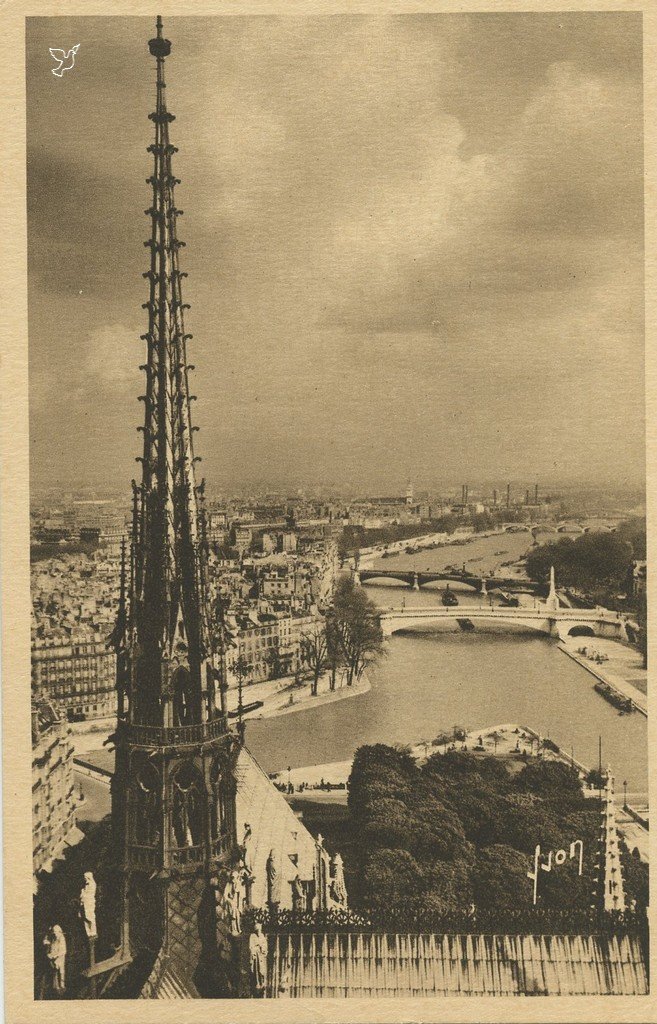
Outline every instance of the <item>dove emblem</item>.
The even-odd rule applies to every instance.
[[[62,77],[64,72],[73,69],[75,62],[75,56],[80,47],[79,43],[67,52],[61,49],[55,48],[48,48],[53,59],[57,62],[58,66],[52,69],[53,76]]]

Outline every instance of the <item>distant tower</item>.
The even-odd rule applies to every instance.
[[[506,494],[506,507],[510,509],[511,493],[511,487],[510,482],[508,485],[507,483]]]
[[[534,504],[538,506],[539,492],[539,487],[538,483],[535,484],[534,493]]]
[[[609,766],[604,774],[605,782],[601,805],[601,816],[595,879],[594,900],[594,908],[608,912],[625,912],[626,904],[615,812],[614,793],[614,779]]]
[[[407,506],[412,506],[414,499],[414,492],[413,483],[409,479],[406,491],[406,502]]]
[[[498,493],[497,489],[493,489],[493,505],[497,507],[498,501]]]
[[[149,281],[148,330],[142,337],[146,344],[143,444],[141,483],[133,483],[133,513],[128,565],[123,557],[121,601],[114,639],[117,661],[118,722],[115,735],[116,763],[112,786],[112,833],[122,884],[116,899],[121,908],[121,950],[147,962],[161,952],[188,994],[195,994],[216,966],[220,917],[215,908],[237,856],[235,812],[235,768],[241,740],[228,730],[220,644],[213,636],[207,578],[207,544],[202,484],[196,484],[191,416],[186,345],[191,336],[184,331],[179,254],[176,221],[181,212],[175,206],[171,155],[177,151],[169,139],[170,114],[165,101],[164,63],[172,48],[157,17],[157,36],[147,44],[156,64],[156,111],[149,115],[155,127],[154,143],[147,148],[153,157],[152,204],[146,212],[150,219],[150,268],[143,276]]]

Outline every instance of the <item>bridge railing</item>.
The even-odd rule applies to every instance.
[[[381,612],[381,618],[402,616],[409,617],[433,617],[440,616],[461,618],[479,614],[495,617],[540,618],[555,618],[567,620],[620,621],[624,618],[622,613],[606,609],[552,609],[544,607],[495,607],[487,605],[464,605],[456,607],[447,606],[392,608]]]

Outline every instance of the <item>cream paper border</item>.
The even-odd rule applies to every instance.
[[[657,405],[655,224],[657,75],[657,0],[580,0],[579,4],[550,0],[358,0],[232,0],[197,0],[193,3],[147,0],[138,6],[117,0],[63,0],[54,2],[4,4],[1,13],[3,59],[0,66],[0,136],[3,152],[1,199],[4,253],[0,274],[2,331],[0,346],[0,425],[1,429],[0,552],[2,600],[5,1011],[7,1024],[27,1024],[45,1019],[52,1022],[108,1024],[159,1022],[300,1022],[304,1024],[428,1022],[523,1022],[599,1021],[657,1022],[657,997],[610,997],[464,998],[377,1000],[205,1000],[171,1003],[154,1001],[34,1002],[33,995],[31,891],[32,887],[31,786],[29,679],[30,674],[29,509],[28,471],[29,467],[25,159],[25,16],[102,15],[200,15],[375,13],[597,11],[609,10],[644,11],[644,47],[646,190],[647,436],[649,556],[657,524],[654,496],[657,482]],[[657,987],[657,859],[651,842],[652,964],[653,988]],[[649,573],[649,608],[657,608],[657,579]],[[654,804],[657,767],[653,756],[649,796]],[[654,749],[656,721],[649,718],[649,749]],[[654,694],[649,693],[649,709],[655,711]]]

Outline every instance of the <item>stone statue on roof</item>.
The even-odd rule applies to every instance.
[[[249,951],[250,973],[253,991],[256,996],[264,995],[267,977],[267,962],[268,948],[267,939],[263,932],[262,923],[256,922],[254,931],[249,938]]]
[[[347,893],[344,874],[343,860],[340,853],[336,853],[332,861],[332,879],[330,889],[330,893],[333,904],[337,907],[347,907]]]
[[[67,945],[63,931],[59,924],[54,924],[48,931],[43,940],[43,944],[50,969],[50,982],[52,990],[55,995],[62,995],[65,991],[65,968]]]
[[[238,872],[234,871],[231,874],[226,885],[221,903],[221,907],[223,911],[230,936],[237,937],[241,934],[241,913],[242,895]]]
[[[96,910],[96,891],[97,887],[93,872],[89,871],[84,873],[84,885],[80,893],[80,915],[82,918],[86,934],[88,939],[93,940],[97,939]]]
[[[291,883],[292,891],[292,906],[294,911],[300,913],[304,912],[306,909],[306,896],[301,879],[299,874],[297,873]]]
[[[280,906],[281,898],[281,893],[280,889],[281,885],[279,872],[277,867],[275,851],[271,849],[266,863],[267,885],[267,891],[268,903],[270,910],[275,911]]]

